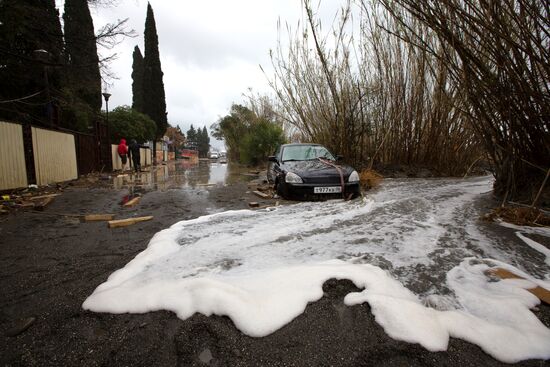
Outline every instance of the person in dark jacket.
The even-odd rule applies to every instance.
[[[141,163],[140,165],[141,160],[140,151],[141,145],[137,143],[135,139],[130,140],[129,149],[129,154],[132,160],[133,166],[135,171],[137,172],[141,172]]]

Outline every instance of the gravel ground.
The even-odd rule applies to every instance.
[[[356,288],[351,282],[331,280],[324,284],[325,296],[317,302],[308,305],[304,313],[283,328],[264,338],[251,338],[241,333],[227,317],[195,315],[184,321],[169,312],[162,311],[143,314],[102,314],[83,311],[81,305],[88,295],[114,271],[122,267],[145,248],[154,234],[180,220],[193,218],[216,211],[247,208],[250,201],[265,203],[274,201],[260,199],[250,193],[246,182],[235,182],[227,186],[144,191],[140,204],[131,209],[121,207],[120,202],[128,192],[128,188],[69,187],[42,212],[21,211],[0,217],[0,331],[0,363],[4,366],[324,366],[464,366],[502,366],[476,346],[453,338],[446,352],[431,353],[417,345],[396,341],[388,337],[374,319],[367,304],[350,307],[343,305],[343,296]],[[109,229],[105,222],[82,222],[77,218],[59,214],[113,213],[122,218],[133,216],[154,215],[153,220],[122,228]],[[536,315],[550,327],[550,307],[541,304]],[[496,230],[507,240],[520,244],[515,236],[501,228]],[[550,365],[549,361],[524,361],[518,365],[533,366]]]

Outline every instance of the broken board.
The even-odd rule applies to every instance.
[[[140,196],[137,196],[123,204],[124,207],[130,207],[138,204],[141,198]]]
[[[270,198],[270,195],[264,193],[260,191],[257,190],[252,192],[257,196],[261,197],[262,198]]]
[[[505,269],[499,268],[495,268],[487,271],[489,275],[495,276],[501,279],[526,279]],[[550,291],[544,288],[538,286],[534,288],[528,289],[527,290],[539,298],[539,299],[547,304],[550,304]]]
[[[112,220],[108,222],[108,226],[109,228],[113,228],[129,226],[133,225],[139,222],[146,221],[153,219],[153,216],[145,216],[143,217],[139,217],[131,218],[116,220]]]
[[[89,214],[84,216],[84,221],[88,222],[91,221],[110,221],[114,219],[115,215],[113,214]]]

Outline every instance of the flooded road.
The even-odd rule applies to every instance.
[[[177,160],[161,165],[147,167],[141,173],[135,173],[130,171],[126,171],[113,177],[113,185],[115,189],[134,188],[139,188],[146,191],[153,190],[157,190],[164,191],[170,189],[197,188],[211,186],[221,186],[233,184],[239,182],[248,182],[256,176],[249,173],[246,167],[229,163],[220,163],[215,160],[201,160],[197,163],[192,163],[188,160]]]
[[[264,337],[279,329],[301,314],[307,304],[322,297],[322,283],[333,278],[350,280],[363,291],[348,294],[343,301],[349,306],[368,302],[376,319],[393,338],[420,344],[432,351],[446,350],[450,335],[475,343],[498,360],[509,362],[530,358],[550,358],[550,331],[530,312],[538,299],[524,289],[537,286],[550,288],[550,268],[535,246],[525,246],[520,252],[498,233],[486,231],[479,219],[481,212],[479,201],[492,190],[493,178],[488,176],[465,179],[444,179],[388,180],[365,197],[350,201],[305,202],[256,210],[237,210],[220,212],[177,223],[155,235],[146,249],[124,267],[111,275],[83,304],[84,309],[100,312],[146,312],[160,309],[173,311],[183,320],[197,313],[227,315],[246,336]],[[488,269],[503,267],[525,278],[525,282],[498,282],[486,276]],[[221,180],[210,174],[202,182]],[[540,229],[537,234],[548,237],[550,231]],[[529,233],[530,229],[518,228],[519,232]]]

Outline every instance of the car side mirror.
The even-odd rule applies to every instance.
[[[337,155],[336,158],[337,161],[340,161],[344,159],[344,156],[340,155]]]
[[[274,156],[269,156],[268,159],[268,161],[276,163],[278,163],[278,161],[276,157]]]

